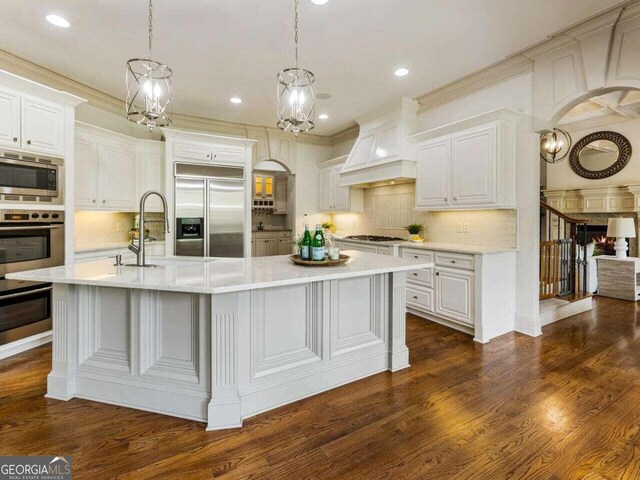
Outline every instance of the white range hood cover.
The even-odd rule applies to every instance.
[[[407,142],[407,138],[416,131],[418,102],[408,98],[402,98],[400,102],[376,110],[356,120],[360,126],[360,133],[340,173],[340,185],[364,187],[384,182],[412,180],[416,178],[416,168],[415,147]]]

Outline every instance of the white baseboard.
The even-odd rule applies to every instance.
[[[0,360],[34,348],[52,341],[52,330],[44,332],[0,346]]]
[[[552,309],[542,313],[540,316],[540,322],[541,326],[545,326],[563,319],[591,310],[593,309],[592,301],[592,297],[588,297],[577,301],[560,306],[558,308]]]
[[[539,317],[535,318],[525,316],[516,314],[515,319],[515,331],[529,336],[536,337],[542,335],[541,325]]]

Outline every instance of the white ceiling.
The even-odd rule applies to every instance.
[[[332,94],[331,100],[318,101],[318,113],[328,112],[330,120],[320,121],[314,133],[330,135],[352,125],[354,118],[401,96],[415,97],[501,59],[585,18],[620,2],[616,0],[330,0],[327,5],[317,6],[306,0],[300,0],[301,41],[300,64],[316,74],[316,91]],[[275,77],[279,70],[292,64],[293,0],[154,0],[154,57],[170,66],[174,72],[174,111],[240,122],[275,125]],[[124,65],[129,58],[146,55],[147,0],[0,0],[0,47],[50,69],[124,99]],[[44,15],[57,12],[73,24],[70,29],[60,29],[45,22]],[[407,66],[411,71],[409,76],[398,80],[392,73],[399,66]],[[234,95],[242,96],[243,105],[232,105],[228,99]]]

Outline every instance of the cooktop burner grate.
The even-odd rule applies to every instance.
[[[348,239],[361,240],[374,242],[397,241],[404,241],[405,239],[397,237],[380,236],[370,235],[354,235],[345,237]]]

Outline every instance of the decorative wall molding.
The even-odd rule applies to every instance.
[[[545,190],[544,194],[550,206],[565,213],[611,213],[640,212],[640,184],[629,184],[631,185],[587,187],[576,189]]]

